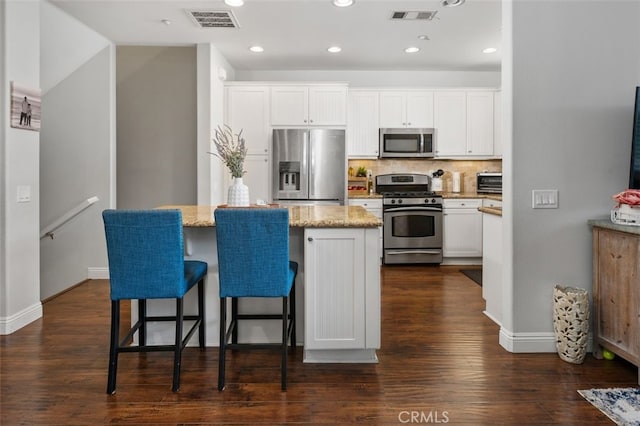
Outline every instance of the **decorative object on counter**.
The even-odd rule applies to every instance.
[[[586,353],[588,339],[589,325],[589,305],[588,294],[586,290],[579,288],[560,286],[556,285],[553,292],[554,312],[553,323],[556,340],[556,347],[560,358],[567,362],[575,364],[581,364],[584,360]]]
[[[442,169],[438,169],[438,170],[432,173],[431,184],[431,190],[437,192],[442,192],[443,190],[443,183],[442,176],[444,175],[444,171]]]
[[[365,167],[361,166],[357,169],[356,173],[356,177],[367,177],[367,170]]]
[[[462,173],[460,172],[453,172],[452,192],[457,193],[462,192]]]
[[[640,226],[640,190],[632,189],[628,189],[613,196],[612,198],[617,201],[617,205],[611,210],[611,222],[622,225],[627,225]]]
[[[217,149],[217,153],[209,152],[211,154],[220,158],[228,168],[233,178],[233,182],[228,189],[228,197],[227,202],[229,206],[233,206],[244,207],[249,206],[249,189],[243,182],[243,177],[244,173],[243,167],[245,158],[247,154],[247,150],[244,139],[242,137],[242,130],[235,135],[229,126],[224,125],[224,128],[218,127],[215,131],[213,141]]]
[[[368,169],[370,170],[367,170],[367,191],[369,195],[373,195],[374,191],[373,179],[372,174],[372,170]]]
[[[347,183],[347,188],[350,195],[368,195],[367,182],[367,177],[349,177]]]

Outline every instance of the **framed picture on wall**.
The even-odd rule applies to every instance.
[[[15,82],[11,82],[11,115],[10,119],[11,127],[35,131],[40,131],[41,121],[41,92],[39,88],[31,88],[18,84]]]

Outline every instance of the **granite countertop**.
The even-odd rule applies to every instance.
[[[319,228],[372,228],[382,226],[382,221],[361,206],[288,206],[290,227]],[[215,226],[213,215],[216,206],[185,205],[165,205],[157,208],[162,209],[178,209],[182,211],[183,227],[211,227]]]
[[[435,192],[444,198],[457,199],[455,198],[474,199],[488,199],[498,201],[502,201],[502,194],[489,194],[473,192],[463,192],[459,193],[447,192]],[[363,199],[382,198],[381,194],[373,193],[375,194],[351,195],[351,194],[347,197],[350,199]]]
[[[377,193],[372,193],[374,194],[349,194],[348,197],[350,199],[383,199],[382,195]]]
[[[502,194],[491,194],[472,192],[462,192],[458,193],[448,192],[439,192],[440,196],[441,194],[443,198],[455,199],[459,198],[470,199],[488,199],[498,201],[502,201]]]
[[[479,207],[478,210],[480,212],[494,215],[498,216],[502,216],[502,208],[500,207]]]
[[[596,227],[608,229],[627,233],[631,234],[640,235],[640,226],[632,225],[622,225],[611,222],[611,218],[603,218],[601,219],[596,219],[588,220],[588,225],[592,227]]]

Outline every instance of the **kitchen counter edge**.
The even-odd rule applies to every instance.
[[[483,213],[499,216],[502,216],[502,208],[500,207],[479,207],[478,210],[479,211]]]
[[[361,206],[286,206],[289,210],[289,221],[291,227],[314,228],[373,228],[382,226],[382,221]],[[156,208],[161,209],[177,209],[182,211],[183,227],[214,227],[215,223],[213,215],[216,206],[193,205],[165,205]]]
[[[610,218],[604,219],[593,219],[587,221],[588,225],[592,227],[597,227],[636,235],[640,235],[640,226],[630,225],[622,225],[611,222]]]

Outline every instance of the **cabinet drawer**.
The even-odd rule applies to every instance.
[[[366,209],[382,209],[382,199],[349,199],[349,205],[356,206],[361,206],[365,208]]]
[[[482,199],[444,199],[444,209],[455,208],[477,208],[482,206]]]

